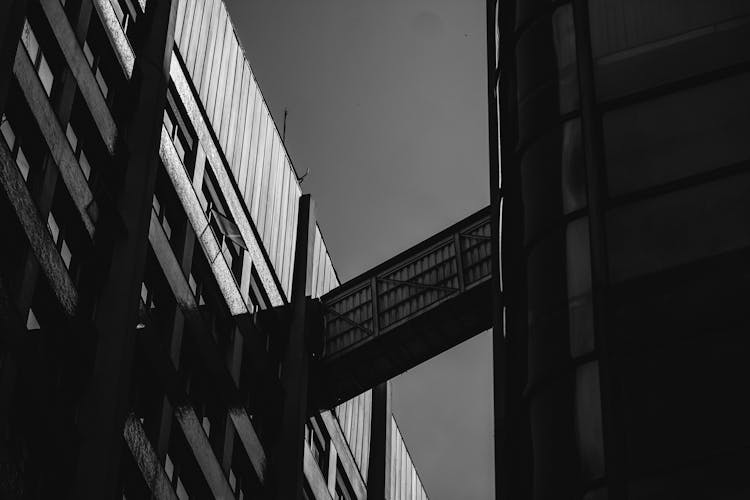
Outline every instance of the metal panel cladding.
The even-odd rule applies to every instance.
[[[301,194],[295,170],[240,44],[225,5],[221,0],[182,0],[178,9],[175,32],[176,47],[202,104],[227,166],[235,180],[286,296],[290,294],[298,200]],[[316,297],[338,284],[328,253],[318,230],[315,243],[323,250],[316,254],[314,277]]]

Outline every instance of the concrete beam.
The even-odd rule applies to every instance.
[[[5,108],[5,104],[12,79],[12,69],[14,62],[17,46],[20,39],[24,21],[27,1],[25,0],[6,0],[0,3],[0,117],[3,113]]]
[[[243,202],[235,189],[234,184],[217,146],[201,112],[201,107],[197,102],[185,75],[176,57],[173,57],[170,69],[170,76],[185,107],[190,121],[197,133],[199,142],[205,152],[211,169],[227,202],[229,210],[240,231],[243,240],[248,250],[249,257],[259,276],[265,291],[269,298],[272,306],[281,306],[284,302],[282,289],[269,262],[265,257],[256,232],[250,220],[249,212],[243,207]]]
[[[28,239],[32,251],[47,278],[52,290],[64,311],[71,317],[75,315],[78,301],[78,294],[59,253],[46,226],[39,218],[37,208],[33,201],[23,178],[4,141],[0,141],[0,183],[4,192],[14,209],[17,217]]]
[[[95,226],[98,215],[98,208],[87,181],[53,110],[46,93],[41,84],[23,45],[19,44],[17,48],[16,57],[13,69],[19,84],[44,137],[52,157],[59,170],[64,182],[79,213],[84,226],[89,235],[93,239],[95,231]]]
[[[203,347],[199,350],[205,357],[210,358],[205,360],[210,372],[217,374],[216,384],[225,402],[229,407],[228,412],[248,456],[261,483],[264,483],[266,470],[266,455],[259,438],[244,408],[237,406],[238,398],[236,394],[236,382],[230,375],[222,363],[222,359],[211,345],[205,344],[213,342],[209,337],[207,329],[203,323],[193,294],[167,239],[162,227],[152,212],[149,234],[149,240],[156,256],[179,306],[183,313],[189,326],[189,331],[201,335],[203,339],[198,339],[198,344]],[[221,388],[228,385],[232,387]]]
[[[116,55],[127,79],[131,78],[133,74],[135,61],[135,54],[131,45],[123,29],[118,20],[113,7],[109,0],[92,0],[98,15],[104,27]],[[169,52],[171,52],[171,42],[169,45]]]
[[[306,479],[315,500],[333,500],[329,491],[327,481],[323,475],[308,446],[303,445],[303,462],[302,466],[305,479]],[[276,498],[298,498],[296,497],[287,497],[277,496]]]
[[[321,417],[333,444],[336,447],[339,463],[345,474],[349,479],[357,499],[364,500],[367,498],[367,488],[358,467],[350,448],[344,437],[343,431],[337,419],[330,410],[321,413]]]
[[[242,444],[251,462],[261,484],[265,484],[266,476],[267,460],[266,455],[261,442],[244,408],[229,408],[229,415],[233,423]]]
[[[56,0],[43,0],[41,4],[44,12],[71,71],[77,83],[82,96],[87,104],[101,136],[110,154],[114,153],[117,139],[117,128],[111,113],[101,92],[89,65],[83,54],[81,47],[60,2]]]
[[[134,414],[130,414],[126,419],[123,431],[123,436],[137,465],[141,472],[144,480],[152,493],[157,500],[179,500],[172,487],[169,478],[138,419]]]
[[[209,441],[192,407],[186,405],[175,408],[175,416],[180,425],[184,435],[203,474],[215,498],[226,500],[234,499],[233,493],[221,466],[212,449]]]
[[[218,243],[192,185],[192,182],[187,173],[166,130],[162,127],[159,152],[162,161],[193,229],[198,237],[207,259],[231,314],[235,316],[249,313],[250,311],[242,296],[240,289],[228,265],[225,260]]]

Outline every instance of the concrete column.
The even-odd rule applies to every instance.
[[[122,431],[126,415],[133,355],[139,291],[145,263],[155,175],[159,164],[158,150],[173,42],[174,25],[177,1],[149,1],[142,25],[142,43],[137,49],[132,84],[133,108],[124,145],[128,151],[127,163],[115,205],[125,230],[117,234],[110,228],[112,258],[103,280],[103,285],[96,308],[95,325],[99,336],[92,373],[82,402],[79,423],[81,443],[77,467],[75,497],[82,499],[110,499],[116,497],[122,447]]]
[[[26,8],[27,0],[6,0],[0,3],[0,116],[4,110],[8,91],[13,75],[13,65],[17,46],[20,39]]]
[[[293,500],[302,498],[304,449],[304,426],[307,416],[309,361],[306,343],[307,291],[310,281],[312,266],[315,229],[314,204],[309,194],[300,198],[291,300],[292,312],[291,326],[284,351],[281,380],[284,390],[284,395],[279,439],[274,448],[272,463],[274,478],[273,490],[275,494],[274,498]]]
[[[389,489],[390,481],[391,449],[391,404],[390,381],[378,385],[372,389],[372,404],[369,461],[367,481],[367,500],[390,500],[390,493]]]

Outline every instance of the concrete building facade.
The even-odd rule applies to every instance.
[[[309,196],[303,196],[297,176],[221,0],[10,0],[0,4],[0,217],[7,236],[0,250],[0,494],[4,498],[210,498],[421,499],[427,497],[391,414],[387,383],[330,410],[318,412],[307,405],[307,367],[316,354],[316,339],[306,320],[317,298],[339,285]]]

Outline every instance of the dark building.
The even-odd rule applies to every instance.
[[[0,498],[159,498],[270,498],[361,499],[422,499],[427,498],[391,413],[387,383],[323,412],[308,403],[307,374],[317,352],[309,315],[315,299],[339,285],[308,196],[303,196],[294,169],[221,0],[6,0],[0,4],[0,219],[5,241],[0,247]]]
[[[501,0],[488,2],[488,37],[493,209],[502,226],[502,279],[505,325],[497,317],[495,354],[497,490],[500,498],[563,499],[747,498],[750,493],[745,477],[750,463],[748,421],[750,414],[744,395],[750,376],[747,303],[750,286],[750,3],[743,0],[690,1],[676,0],[575,0],[561,1]]]

